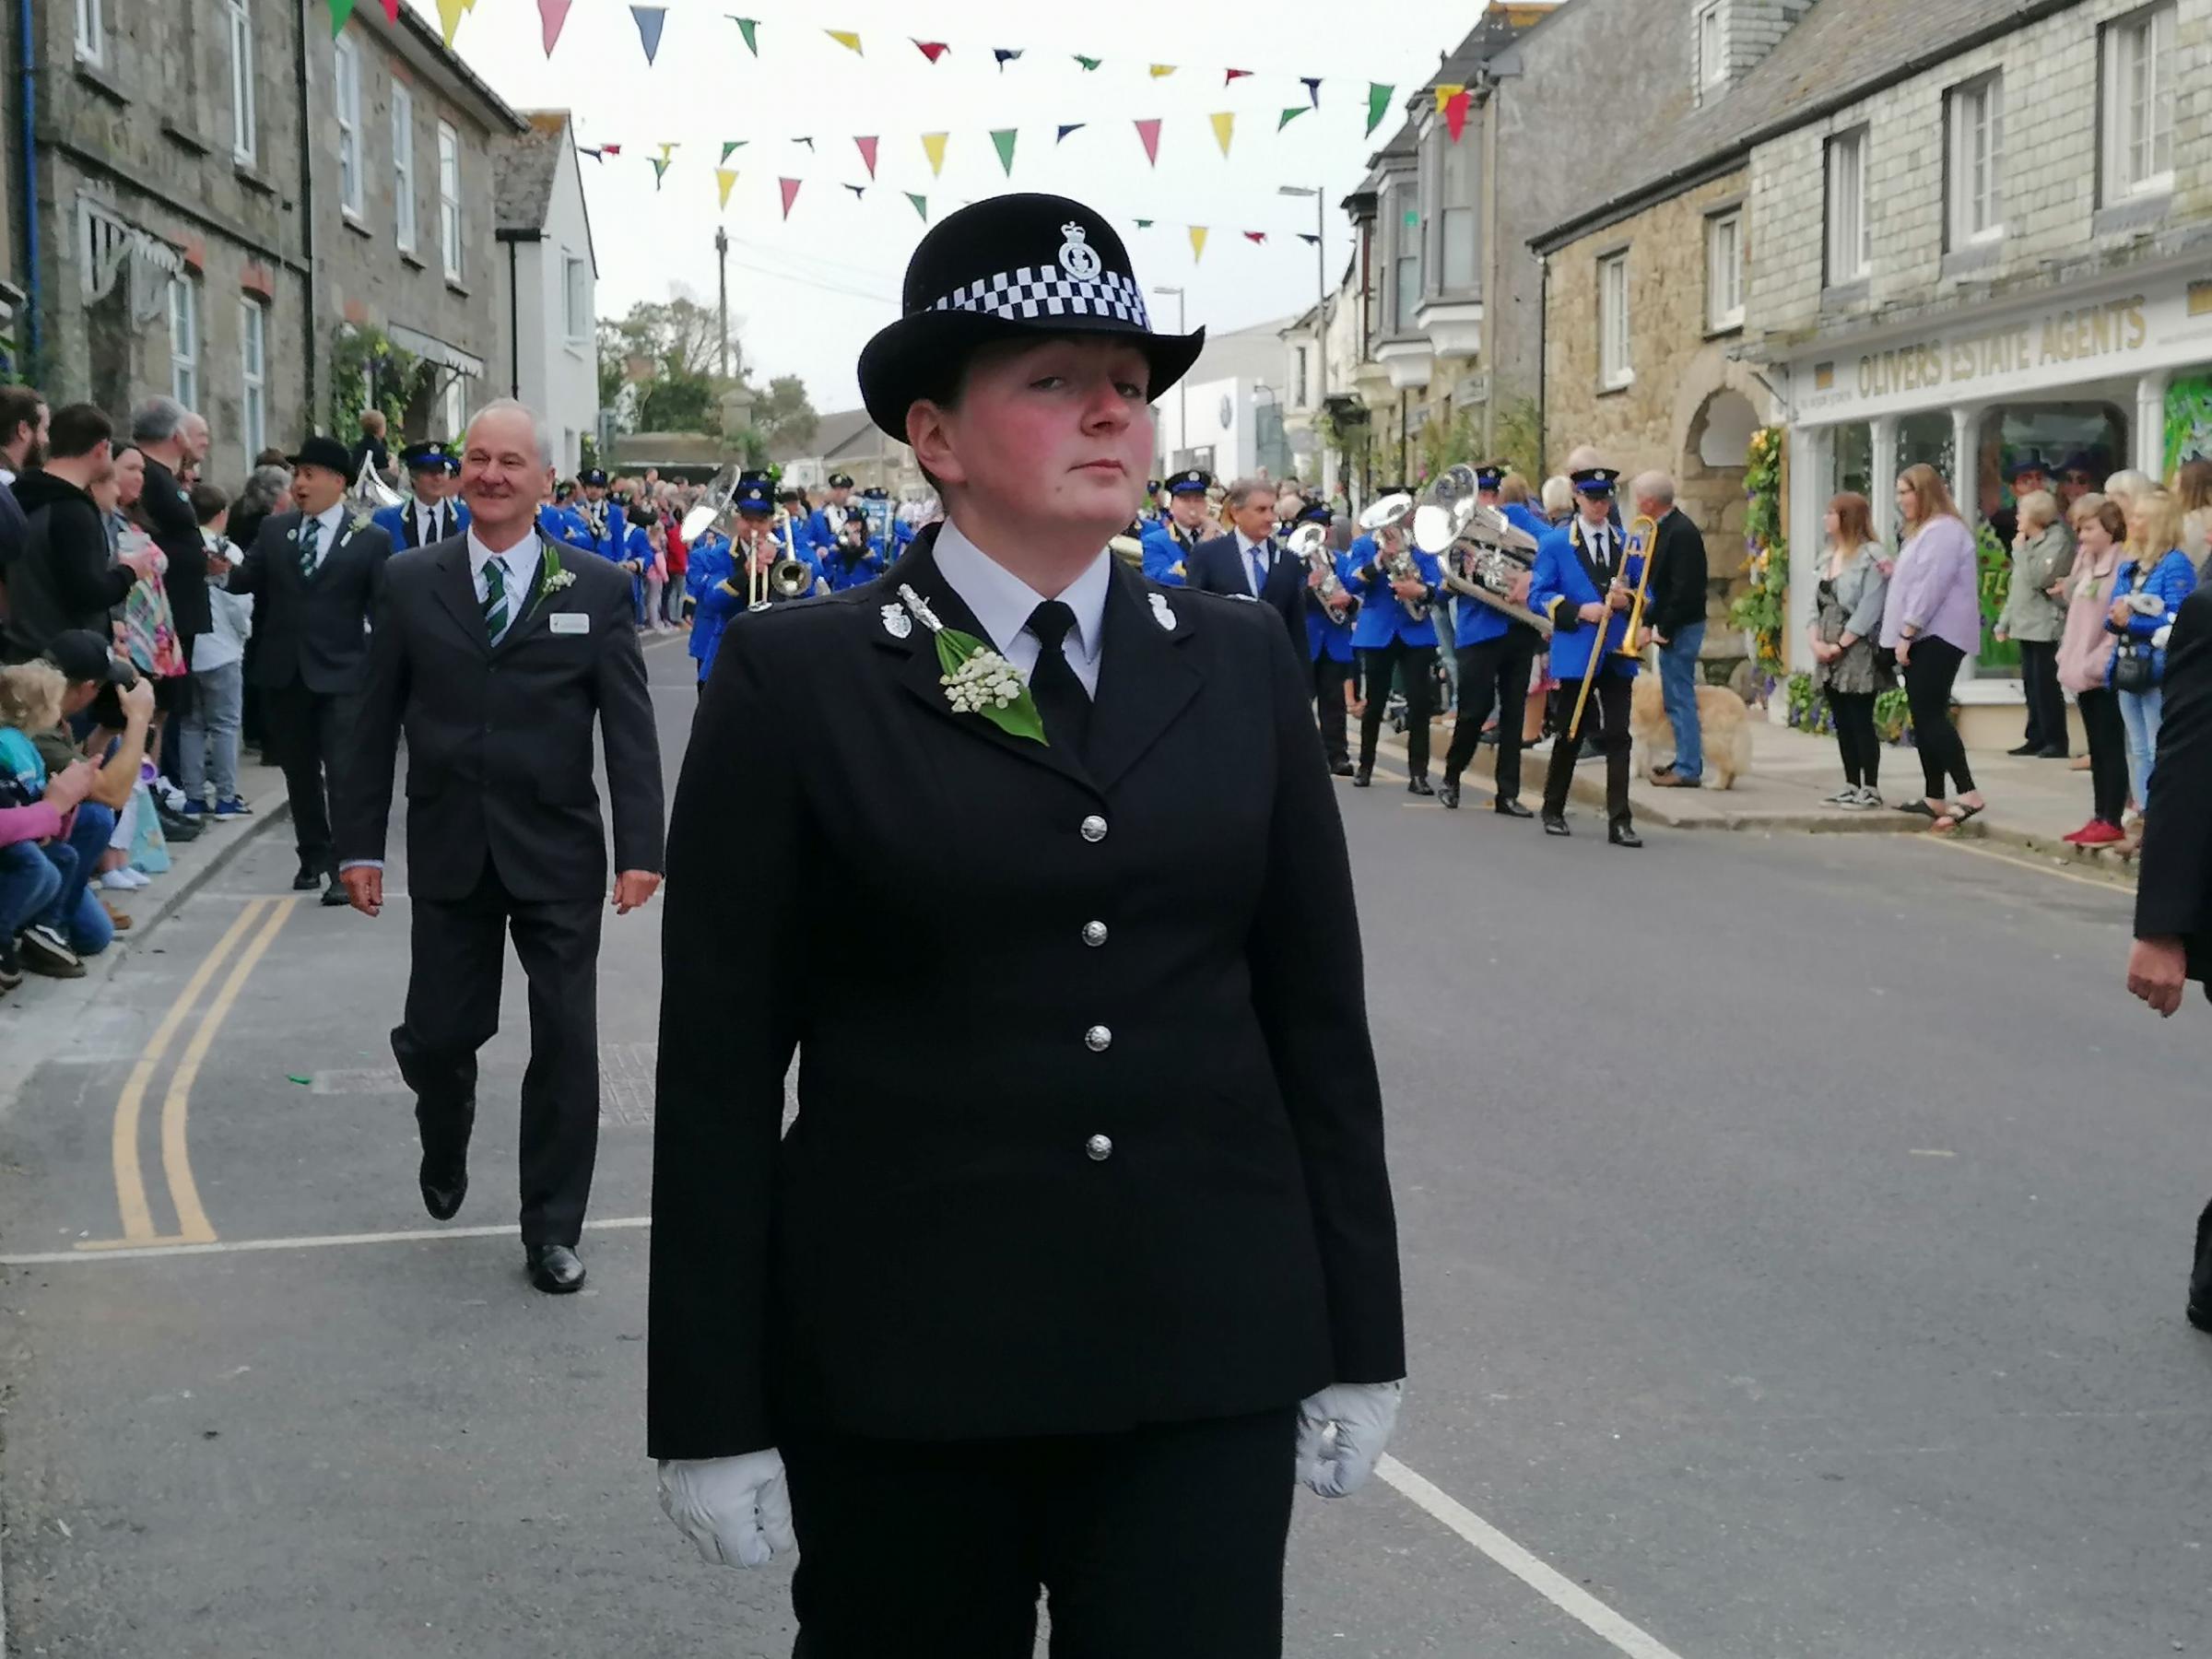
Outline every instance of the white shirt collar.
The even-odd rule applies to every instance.
[[[535,573],[540,555],[540,539],[535,529],[503,553],[495,552],[484,544],[473,527],[467,531],[465,540],[472,573],[480,588],[486,566],[497,559],[511,581],[524,582]]]
[[[1256,550],[1268,543],[1254,541],[1246,536],[1241,528],[1235,528],[1234,533],[1241,554],[1247,559]]]
[[[948,520],[942,525],[934,551],[939,572],[972,613],[1002,653],[1009,653],[1014,638],[1024,631],[1034,609],[1047,599],[989,556]],[[1095,560],[1057,597],[1073,610],[1079,653],[1086,664],[1097,661],[1102,641],[1103,613],[1112,572],[1112,551],[1102,547]]]
[[[318,514],[303,515],[303,523],[311,520],[318,524],[318,547],[325,552],[333,547],[345,512],[345,503],[343,500]]]

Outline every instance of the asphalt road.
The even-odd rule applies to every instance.
[[[1356,858],[1403,1227],[1414,1365],[1397,1481],[1334,1506],[1300,1497],[1290,1562],[1288,1652],[1297,1657],[1503,1654],[1753,1659],[1976,1655],[2061,1659],[2206,1649],[2212,1344],[2180,1320],[2194,1218],[2212,1179],[2203,1124],[2205,1006],[2161,1026],[2120,993],[2125,896],[1924,840],[1653,833],[1641,853],[1606,848],[1589,812],[1565,843],[1478,810],[1450,815],[1387,785],[1342,796]],[[0,1500],[11,1654],[106,1659],[529,1659],[789,1653],[785,1575],[707,1569],[659,1516],[641,1433],[650,1058],[657,1011],[657,912],[608,924],[602,977],[606,1115],[583,1296],[552,1300],[526,1288],[512,1229],[512,1112],[482,1112],[469,1207],[446,1230],[419,1211],[411,1120],[384,1047],[405,979],[405,901],[376,923],[288,900],[283,831],[249,848],[120,972],[78,1048],[36,1073],[0,1134],[0,1251],[14,1262],[0,1281]],[[486,1100],[512,1098],[524,1057],[519,974],[510,964],[507,1030],[487,1053]],[[680,646],[652,653],[672,769],[693,703]],[[188,1254],[158,1241],[210,1234],[220,1247]],[[85,1247],[152,1238],[151,1254]]]

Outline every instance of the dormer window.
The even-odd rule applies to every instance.
[[[1722,0],[1708,0],[1694,14],[1697,83],[1701,95],[1726,81],[1728,69],[1724,48]]]

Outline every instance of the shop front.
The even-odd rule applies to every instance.
[[[2200,261],[2188,270],[2134,270],[2125,280],[2080,286],[2031,301],[1989,302],[1944,320],[1813,342],[1791,359],[1790,647],[1792,666],[1806,666],[1803,642],[1823,551],[1825,507],[1839,491],[1868,496],[1880,538],[1896,545],[1895,478],[1906,466],[1924,462],[1941,471],[1983,543],[1984,629],[1982,654],[1962,675],[1958,693],[1970,744],[2017,742],[2021,695],[2016,651],[1995,643],[1989,631],[2008,582],[2010,550],[1990,521],[2009,525],[2014,501],[2006,477],[2018,460],[2040,460],[2064,500],[2100,487],[2108,473],[2129,467],[2166,479],[2183,460],[2212,453],[2212,286]]]

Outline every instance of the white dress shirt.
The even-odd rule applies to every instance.
[[[486,569],[495,559],[501,565],[510,629],[521,616],[524,601],[535,580],[541,557],[540,538],[534,529],[503,552],[495,552],[479,540],[473,526],[466,535],[466,547],[470,562],[474,590],[480,606],[489,597]]]
[[[337,541],[345,516],[345,503],[342,500],[318,515],[303,514],[299,533],[303,541],[307,534],[307,526],[311,522],[318,526],[313,551],[316,570],[327,559]]]
[[[935,542],[935,554],[938,571],[982,627],[991,642],[1027,680],[1033,673],[1042,647],[1026,625],[1037,606],[1047,599],[982,550],[951,522],[946,521]],[[1102,547],[1094,561],[1057,597],[1075,613],[1075,624],[1062,642],[1063,653],[1088,694],[1096,695],[1101,653],[1103,614],[1112,571],[1112,551]]]
[[[1265,573],[1272,565],[1272,540],[1255,542],[1247,537],[1240,528],[1234,531],[1244,575],[1253,598],[1259,598],[1265,584]],[[1253,559],[1256,553],[1262,557],[1261,574],[1255,580]]]
[[[445,537],[441,522],[447,506],[443,500],[426,502],[417,497],[409,500],[406,508],[415,529],[417,547],[427,547]]]

